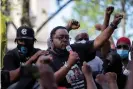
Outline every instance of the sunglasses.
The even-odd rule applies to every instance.
[[[76,40],[80,41],[85,40],[86,40],[87,42],[88,38],[80,38]]]
[[[119,45],[118,44],[117,49],[123,49],[121,48],[125,49],[129,49],[129,46],[127,45]]]

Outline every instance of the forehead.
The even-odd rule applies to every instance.
[[[128,44],[124,42],[121,42],[116,45],[127,45],[130,46]]]
[[[69,35],[66,29],[58,29],[55,33],[55,35]]]
[[[88,38],[88,34],[86,33],[80,33],[82,34],[78,34],[77,38]]]

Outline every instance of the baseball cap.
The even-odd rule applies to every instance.
[[[17,29],[16,38],[17,39],[30,39],[33,40],[31,39],[36,40],[34,36],[34,31],[31,27],[25,26],[21,26]]]
[[[131,45],[131,43],[129,38],[125,37],[122,37],[117,40],[117,45],[121,42],[123,42],[129,45],[130,47]]]

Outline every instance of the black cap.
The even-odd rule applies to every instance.
[[[31,28],[27,26],[20,26],[17,30],[16,39],[31,39],[36,40],[34,36],[34,30]]]

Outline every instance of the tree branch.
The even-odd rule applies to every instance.
[[[37,35],[43,27],[45,25],[54,17],[66,6],[72,1],[74,0],[70,0],[67,2],[62,6],[51,16],[37,29]]]

